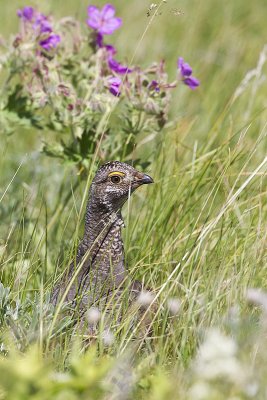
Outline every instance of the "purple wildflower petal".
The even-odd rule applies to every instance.
[[[184,84],[190,87],[190,89],[194,90],[196,88],[200,85],[200,83],[198,79],[192,76],[192,69],[190,65],[187,63],[183,61],[185,60],[181,57],[179,57],[177,63],[177,65],[180,71],[181,77],[182,80]]]
[[[115,8],[110,4],[106,4],[101,10],[95,6],[89,6],[87,10],[88,10],[88,17],[87,22],[88,26],[97,31],[102,35],[107,34],[111,34],[118,28],[119,28],[122,22],[120,18],[114,17],[115,13]]]
[[[180,69],[184,62],[184,59],[181,57],[179,57],[177,63],[178,68]]]
[[[160,90],[159,84],[156,80],[152,80],[150,84],[148,86],[149,89],[154,90],[157,92],[161,91]]]
[[[35,19],[33,26],[33,29],[38,30],[39,30],[40,33],[51,33],[52,31],[52,27],[46,16],[40,13],[39,12]]]
[[[116,97],[120,95],[120,91],[119,88],[122,82],[120,78],[116,77],[111,77],[108,81],[109,85],[109,89],[110,93],[111,93]]]
[[[109,90],[111,94],[112,94],[117,97],[121,95],[120,94],[119,88],[112,86],[110,86]]]
[[[114,6],[110,4],[106,4],[102,9],[102,11],[101,12],[105,19],[109,19],[114,17],[115,13],[115,8]]]
[[[110,57],[108,61],[108,62],[110,69],[119,74],[124,74],[128,72],[128,73],[132,72],[132,69],[131,69],[126,66],[124,66],[117,61],[111,57]]]
[[[117,50],[111,45],[106,45],[104,46],[110,55],[111,56],[115,55],[117,52]]]
[[[182,77],[187,77],[191,75],[192,74],[192,70],[191,66],[187,63],[185,63],[183,58],[181,56],[178,60],[177,64],[179,69],[180,69],[180,74],[181,72]]]
[[[121,26],[122,22],[121,18],[116,17],[105,21],[102,25],[102,26],[99,30],[102,34],[106,34],[107,35],[111,34],[117,29]]]
[[[116,77],[110,77],[108,81],[111,85],[120,86],[120,85],[122,82],[120,78]]]
[[[51,34],[50,36],[45,39],[40,41],[39,43],[42,48],[47,51],[52,50],[50,49],[56,48],[58,44],[59,44],[61,40],[60,36],[55,34]]]
[[[22,18],[26,21],[32,21],[34,14],[34,9],[31,7],[27,6],[22,9],[23,10],[19,10],[18,9],[17,14],[20,18]]]
[[[48,33],[52,32],[52,28],[49,22],[44,20],[40,25],[40,32],[43,33]]]
[[[184,63],[181,69],[181,74],[184,76],[190,76],[192,74],[192,70],[191,66],[187,63]]]
[[[93,29],[98,30],[99,27],[101,23],[101,13],[99,9],[95,6],[89,6],[87,10],[88,10],[88,14],[89,18],[88,17],[87,24]]]
[[[96,14],[99,14],[100,11],[99,11],[98,7],[91,5],[89,6],[88,6],[87,10],[89,18],[90,17],[91,17]]]
[[[198,79],[194,77],[188,77],[183,80],[184,84],[190,87],[190,89],[194,90],[195,89],[200,85],[200,83]]]

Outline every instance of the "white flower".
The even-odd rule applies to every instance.
[[[243,372],[240,364],[236,357],[237,347],[233,339],[224,335],[217,329],[209,329],[205,340],[200,347],[198,353],[195,366],[195,370],[199,378],[211,380],[222,377],[229,379],[231,381],[237,381],[243,378]]]
[[[202,382],[197,382],[193,384],[193,385],[189,390],[189,399],[196,400],[207,400],[210,396],[211,398],[211,389],[209,384],[201,381]]]

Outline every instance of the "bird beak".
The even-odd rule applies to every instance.
[[[153,180],[149,175],[145,174],[141,174],[139,175],[137,180],[138,184],[142,185],[143,184],[150,184],[155,182]],[[140,176],[141,175],[143,176]]]

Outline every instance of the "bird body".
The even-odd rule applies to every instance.
[[[125,266],[123,241],[121,235],[121,229],[124,225],[121,213],[121,208],[128,198],[140,185],[154,182],[151,177],[138,171],[129,165],[118,161],[114,161],[105,164],[98,170],[91,184],[85,216],[85,227],[83,239],[79,245],[76,258],[55,288],[52,294],[52,302],[55,306],[62,298],[64,303],[75,305],[81,310],[86,310],[93,305],[108,301],[114,294],[118,296],[127,278],[127,274]],[[141,284],[136,281],[130,285],[131,295],[136,295],[141,288]]]

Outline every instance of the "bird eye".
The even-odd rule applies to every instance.
[[[112,183],[117,184],[121,182],[121,177],[118,175],[112,175],[114,176],[110,176],[112,177],[110,178]]]

